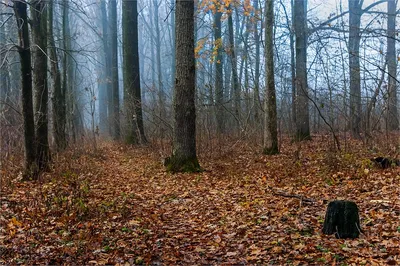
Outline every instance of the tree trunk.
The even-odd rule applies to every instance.
[[[111,73],[112,95],[112,116],[113,140],[120,140],[120,121],[119,98],[119,94],[118,63],[118,38],[117,15],[117,4],[116,0],[109,0],[110,15],[109,19],[110,25],[110,33],[111,39],[110,43],[111,57]]]
[[[254,88],[254,99],[253,97],[255,113],[254,111],[254,117],[257,124],[261,121],[260,116],[261,107],[260,92],[259,94],[260,88],[259,82],[260,74],[260,44],[259,23],[259,19],[257,16],[256,19],[254,23],[254,28],[255,50],[255,67]],[[254,0],[254,6],[255,12],[259,12],[258,5],[258,1],[260,0]]]
[[[159,5],[158,0],[153,0],[154,10],[154,15],[155,37],[156,59],[157,71],[158,93],[159,116],[161,119],[160,127],[161,133],[160,135],[163,139],[165,129],[164,124],[166,120],[166,114],[165,103],[166,97],[164,89],[162,76],[161,53],[161,38],[160,34],[159,15]]]
[[[323,233],[328,235],[335,234],[336,238],[344,239],[347,238],[358,238],[361,230],[359,219],[358,209],[357,205],[353,202],[349,201],[337,200],[339,201],[333,201],[329,203],[326,214],[323,229]]]
[[[348,41],[350,77],[350,124],[351,132],[352,136],[356,138],[360,138],[361,128],[361,104],[360,63],[359,54],[361,34],[360,36],[360,24],[362,12],[362,8],[363,0],[348,0],[349,8],[349,41]]]
[[[224,102],[223,83],[223,67],[222,46],[221,29],[222,25],[221,21],[222,13],[217,11],[214,16],[214,48],[217,52],[214,60],[215,64],[215,98],[216,110],[217,134],[223,134],[225,130],[224,113],[223,100]]]
[[[3,109],[4,103],[8,102],[9,95],[10,91],[9,80],[9,76],[8,63],[6,59],[5,61],[6,55],[6,53],[0,53],[0,113]],[[6,39],[5,27],[3,26],[1,27],[0,28],[0,47],[4,47],[5,43],[4,42]]]
[[[194,35],[194,1],[180,0],[176,0],[176,71],[174,97],[174,138],[173,153],[171,158],[167,164],[167,170],[174,172],[193,172],[200,171],[201,169],[197,159],[196,150],[196,121],[195,98],[195,72]]]
[[[238,79],[237,62],[235,50],[234,38],[233,25],[232,12],[231,12],[228,18],[229,43],[229,51],[230,59],[232,67],[232,80],[234,105],[234,111],[236,123],[235,124],[236,129],[239,129],[241,118],[240,120],[241,110],[240,98],[241,96],[240,85]],[[227,11],[232,10],[230,6],[229,7]]]
[[[105,104],[103,112],[100,110],[106,117],[100,118],[100,123],[105,123],[104,128],[108,128],[108,134],[112,137],[113,113],[112,95],[111,66],[111,57],[109,39],[110,41],[109,30],[109,26],[107,13],[106,2],[105,0],[100,2],[101,13],[102,23],[103,47],[104,59],[105,64],[104,69],[104,76],[106,87],[106,91],[103,98],[99,100],[101,101],[105,100],[106,104]]]
[[[266,77],[266,87],[265,106],[264,108],[265,112],[264,147],[263,152],[270,155],[279,153],[278,141],[277,126],[277,118],[276,95],[275,89],[274,70],[274,43],[273,45],[274,37],[274,5],[273,0],[266,0],[265,21],[265,55]]]
[[[307,0],[295,0],[294,9],[295,25],[294,25],[296,37],[296,90],[297,94],[296,105],[296,140],[298,141],[311,139],[309,124],[309,106],[307,76],[307,28],[306,24],[307,14]]]
[[[295,34],[293,31],[294,26],[295,22],[294,18],[294,0],[291,0],[291,4],[292,16],[291,14],[292,21],[292,25],[290,28],[290,47],[291,67],[291,82],[292,102],[292,111],[291,109],[292,115],[292,119],[293,125],[297,125],[296,118],[296,75],[295,48]]]
[[[140,77],[138,42],[138,23],[137,0],[124,0],[122,4],[123,41],[124,73],[123,77],[124,81],[124,96],[128,128],[127,139],[126,141],[131,144],[144,143],[146,142],[143,123],[142,113]]]
[[[65,94],[64,87],[62,87],[61,78],[61,73],[59,68],[57,52],[54,39],[53,26],[54,5],[54,1],[49,1],[48,14],[48,29],[49,53],[51,61],[51,74],[53,86],[53,97],[52,101],[53,105],[53,133],[56,147],[58,151],[64,150],[67,144],[65,131],[66,119]]]
[[[24,163],[24,179],[37,178],[37,172],[35,140],[35,131],[32,92],[32,72],[30,44],[26,2],[14,0],[14,10],[18,27],[19,43],[18,51],[20,58],[22,82],[21,86],[22,88],[22,109],[24,133],[24,146],[25,150]]]
[[[50,160],[50,154],[48,138],[48,95],[47,72],[47,56],[45,52],[47,49],[47,24],[46,15],[47,9],[46,2],[39,0],[33,0],[31,4],[33,40],[34,45],[33,54],[34,67],[33,76],[35,95],[34,102],[36,128],[35,126],[37,166],[41,170],[47,168],[48,163]]]
[[[100,5],[98,12],[99,22],[101,26],[101,38],[100,40],[102,44],[101,50],[99,52],[99,59],[101,66],[99,81],[99,125],[100,133],[105,134],[109,133],[108,127],[108,123],[107,116],[108,118],[107,104],[108,100],[107,94],[109,86],[108,70],[107,55],[107,35],[108,31],[107,27],[106,2],[101,0]]]
[[[399,119],[397,105],[397,83],[396,79],[398,78],[396,72],[397,67],[396,58],[396,33],[395,29],[396,21],[396,0],[388,0],[387,11],[388,15],[387,30],[387,52],[388,76],[388,101],[387,120],[388,130],[399,130]]]

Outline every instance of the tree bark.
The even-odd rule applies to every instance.
[[[22,109],[24,133],[24,146],[25,150],[24,159],[24,179],[37,178],[37,172],[35,140],[35,131],[32,92],[32,72],[30,44],[26,2],[16,0],[13,2],[14,6],[14,11],[16,18],[18,28],[19,42],[18,52],[20,57],[22,84],[21,83],[22,91]]]
[[[54,1],[49,1],[48,5],[48,30],[49,52],[50,57],[51,61],[51,73],[53,88],[53,97],[52,101],[53,107],[53,133],[56,147],[59,152],[65,149],[67,144],[66,141],[65,127],[66,123],[66,117],[65,94],[65,87],[62,87],[61,78],[61,73],[59,67],[59,62],[57,54],[57,50],[55,45],[53,29]]]
[[[349,39],[348,43],[349,57],[350,79],[350,124],[351,132],[352,136],[356,138],[360,138],[361,128],[361,88],[360,79],[361,81],[360,72],[360,54],[359,54],[361,34],[360,33],[360,25],[361,21],[362,9],[363,0],[348,0],[349,10]]]
[[[123,77],[124,81],[124,96],[127,119],[128,129],[127,137],[126,141],[130,144],[135,144],[147,142],[144,132],[142,109],[139,60],[138,39],[138,21],[137,0],[123,0],[122,5],[123,41],[124,73]]]
[[[225,130],[224,113],[223,100],[224,102],[223,81],[223,67],[222,46],[221,29],[222,25],[221,21],[222,13],[217,11],[214,15],[214,48],[216,51],[216,55],[214,60],[215,64],[215,98],[216,110],[217,134],[223,134]]]
[[[388,130],[399,130],[399,122],[397,98],[397,83],[396,79],[398,78],[396,72],[397,67],[396,52],[396,33],[395,29],[396,23],[396,0],[388,0],[387,11],[388,15],[387,30],[387,53],[388,75],[388,99],[387,122]]]
[[[36,125],[35,129],[36,143],[36,153],[37,165],[40,170],[47,168],[48,163],[50,160],[50,154],[48,138],[48,102],[47,65],[47,56],[45,52],[47,49],[47,22],[46,18],[47,10],[46,2],[39,0],[33,0],[31,3],[33,42],[35,45],[33,51],[33,56],[34,66],[33,77],[35,93],[34,97],[35,119]]]
[[[201,170],[196,153],[196,121],[195,98],[195,72],[194,35],[194,1],[180,0],[176,0],[176,71],[174,97],[174,138],[173,153],[169,161],[166,165],[168,170],[172,172],[195,172]]]
[[[270,155],[279,153],[278,141],[277,126],[277,117],[276,94],[275,90],[274,69],[274,46],[273,42],[274,38],[274,5],[273,0],[266,0],[265,21],[265,55],[266,77],[266,85],[265,108],[264,106],[265,114],[264,146],[263,152]]]
[[[111,73],[112,95],[112,126],[113,140],[120,140],[120,119],[119,98],[119,94],[118,63],[118,38],[117,15],[117,4],[116,0],[109,0],[110,15],[109,19],[110,25],[110,33],[111,39],[110,43],[111,57]]]
[[[254,88],[254,95],[253,99],[254,103],[254,117],[257,124],[261,121],[260,117],[261,105],[260,95],[259,91],[260,91],[259,79],[260,75],[260,44],[259,23],[259,19],[257,16],[256,19],[254,23],[254,28],[255,50],[255,67]],[[259,0],[254,0],[254,6],[255,12],[259,12],[258,3]]]
[[[349,201],[340,200],[336,201],[333,201],[329,203],[326,214],[323,229],[323,233],[328,235],[335,234],[336,238],[344,239],[347,238],[358,238],[361,230],[357,205],[353,202]]]
[[[238,78],[237,64],[237,60],[235,50],[234,38],[233,25],[232,12],[231,12],[228,17],[228,21],[229,41],[229,53],[232,69],[232,79],[233,95],[234,105],[233,103],[236,123],[235,122],[236,128],[237,129],[239,129],[241,118],[240,120],[241,110],[241,102],[240,104],[241,98],[240,100],[241,95],[240,86]],[[231,7],[229,6],[228,10],[232,11]]]
[[[160,127],[160,137],[163,138],[165,129],[164,124],[166,120],[166,110],[165,105],[166,97],[164,88],[163,83],[162,71],[161,58],[161,40],[159,20],[159,5],[158,0],[153,0],[154,10],[154,17],[155,37],[156,59],[157,71],[158,93],[159,116],[161,120]]]
[[[105,116],[100,118],[100,123],[105,125],[102,128],[107,129],[109,136],[112,136],[112,127],[113,113],[112,94],[111,61],[111,57],[109,39],[110,41],[109,30],[109,26],[107,13],[106,2],[105,0],[100,2],[100,4],[102,23],[103,47],[104,65],[103,73],[104,77],[106,86],[105,90],[106,90],[100,99],[101,102],[105,101],[105,105],[103,109],[101,106],[99,111]]]
[[[294,25],[296,37],[296,91],[297,95],[296,102],[296,135],[295,139],[299,141],[311,139],[309,124],[309,106],[307,76],[307,28],[306,24],[307,14],[307,0],[295,0],[294,7],[295,24]]]

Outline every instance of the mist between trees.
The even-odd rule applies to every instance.
[[[338,136],[350,136],[370,142],[376,132],[387,132],[399,129],[398,91],[399,85],[398,64],[400,60],[399,7],[397,0],[364,1],[360,0],[341,1],[267,0],[214,0],[178,1],[160,0],[118,1],[60,0],[48,1],[0,0],[0,24],[1,160],[25,150],[25,176],[32,177],[45,168],[51,159],[50,152],[61,151],[72,145],[85,143],[96,149],[98,139],[110,139],[135,144],[157,143],[165,155],[171,154],[170,170],[185,171],[185,167],[172,164],[190,161],[192,170],[199,168],[195,153],[213,146],[221,146],[221,139],[246,139],[258,143],[266,154],[279,153],[279,137],[286,133],[299,141],[311,138],[311,133],[330,133],[337,149],[341,149]]]

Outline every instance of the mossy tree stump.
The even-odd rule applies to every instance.
[[[328,204],[327,210],[323,227],[323,233],[328,235],[335,234],[336,238],[344,239],[345,238],[358,238],[361,230],[359,218],[358,208],[356,204],[351,201],[339,200],[337,201],[333,201]]]

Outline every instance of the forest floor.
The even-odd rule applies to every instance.
[[[102,144],[96,152],[72,149],[53,159],[52,169],[35,182],[19,182],[17,168],[5,165],[2,169],[0,227],[0,264],[116,264],[120,265],[147,264],[164,265],[237,264],[304,265],[400,265],[400,167],[381,170],[371,163],[370,158],[379,155],[377,151],[364,149],[359,143],[350,143],[349,152],[329,151],[325,137],[317,137],[299,147],[288,140],[281,146],[281,154],[274,156],[263,156],[258,150],[242,143],[218,155],[200,154],[200,162],[206,171],[192,174],[171,174],[166,172],[155,149],[127,147],[109,143]],[[321,232],[328,200],[343,199],[355,201],[360,211],[362,233],[358,239],[346,240],[324,235]]]

